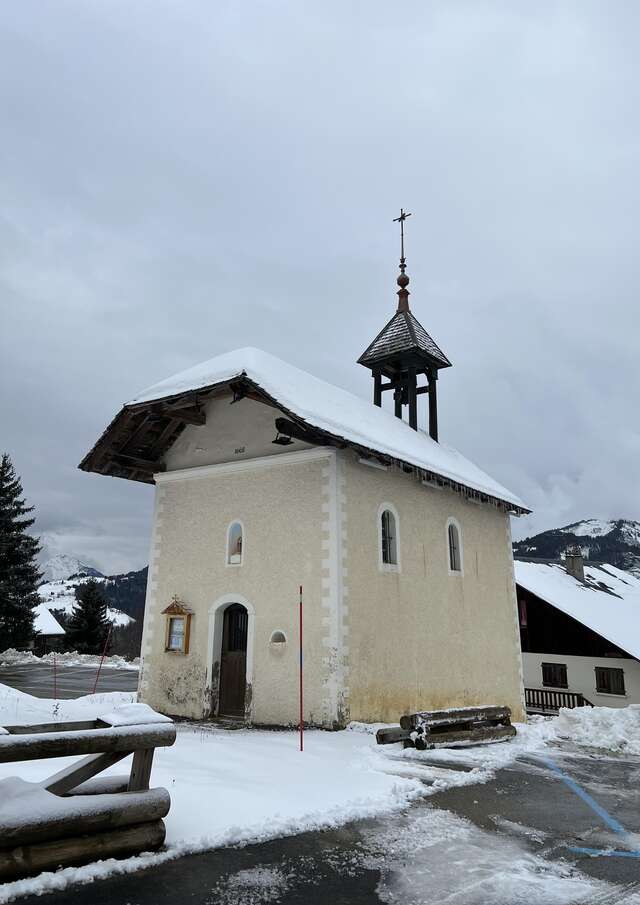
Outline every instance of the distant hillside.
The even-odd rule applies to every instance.
[[[127,614],[137,621],[142,620],[144,610],[147,580],[148,566],[140,570],[106,577],[104,581],[103,588],[113,607]]]
[[[640,576],[640,522],[625,519],[611,520],[587,519],[572,524],[565,527],[546,531],[513,544],[514,555],[547,559],[557,559],[571,545],[579,545],[586,559],[606,562]]]

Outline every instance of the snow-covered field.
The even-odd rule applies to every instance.
[[[123,873],[178,856],[231,843],[259,841],[312,829],[334,827],[357,818],[384,815],[394,821],[410,801],[449,787],[485,782],[520,755],[544,751],[546,745],[567,736],[578,743],[617,751],[640,752],[640,707],[623,710],[587,709],[562,713],[556,720],[537,718],[518,728],[518,736],[507,743],[446,751],[404,752],[397,746],[377,747],[372,728],[356,724],[342,732],[309,731],[305,735],[305,752],[299,753],[296,733],[255,730],[229,731],[191,724],[179,725],[176,746],[156,751],[152,783],[169,789],[173,803],[168,817],[166,850],[121,861],[109,860],[0,886],[0,904],[18,895],[62,888],[74,882],[86,882],[116,873]],[[134,701],[134,694],[115,692],[62,701],[37,699],[0,684],[0,725],[91,718],[110,711],[115,705]],[[452,815],[437,817],[426,815],[428,838],[413,836],[415,846],[448,842],[463,857],[466,844],[481,846],[480,833]],[[19,773],[24,780],[39,781],[73,759],[0,765],[0,779]],[[521,851],[521,871],[530,873],[531,883],[543,867]],[[447,769],[444,762],[458,759],[474,769],[468,772]],[[561,886],[563,868],[548,867]],[[550,891],[548,901],[583,901],[579,898],[554,898]],[[126,762],[112,768],[112,774],[126,772]]]
[[[97,667],[102,659],[100,655],[86,654],[80,654],[76,652],[56,653],[50,653],[39,657],[28,651],[21,651],[11,648],[0,653],[0,666],[16,666],[42,664],[53,666],[54,662],[57,668],[67,666],[76,666]],[[102,668],[111,668],[139,670],[140,662],[139,658],[129,661],[120,656],[115,655],[105,657],[102,663]]]
[[[77,586],[90,580],[91,576],[77,576],[73,578],[58,579],[41,584],[38,588],[38,593],[43,604],[50,610],[60,610],[69,615],[73,612],[76,601],[75,590]],[[135,620],[119,609],[108,607],[107,612],[108,618],[117,626],[124,626]],[[98,581],[105,580],[98,577]]]

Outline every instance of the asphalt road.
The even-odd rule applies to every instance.
[[[191,903],[195,905],[259,905],[276,902],[285,905],[333,905],[387,902],[417,905],[445,902],[457,905],[484,905],[598,903],[633,905],[640,903],[640,858],[611,855],[611,851],[634,851],[634,838],[620,833],[640,834],[640,759],[620,759],[568,750],[553,752],[553,763],[526,759],[498,772],[489,783],[465,785],[440,792],[384,818],[354,822],[338,829],[305,833],[260,844],[231,847],[169,861],[139,873],[120,876],[36,898],[20,899],[25,905],[155,905]],[[581,847],[610,853],[590,856],[572,850]],[[423,769],[416,760],[415,776]]]
[[[39,698],[48,698],[71,699],[92,693],[96,679],[97,667],[63,666],[57,668],[55,674],[55,696],[54,692],[54,673],[52,665],[37,663],[19,666],[8,666],[0,667],[0,683],[10,686]],[[133,691],[137,689],[138,671],[108,667],[100,671],[96,692],[118,691]]]

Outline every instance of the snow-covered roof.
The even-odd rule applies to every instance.
[[[415,431],[407,424],[390,413],[343,389],[330,384],[259,349],[247,347],[217,357],[177,374],[146,389],[127,403],[125,407],[161,400],[196,390],[202,390],[244,376],[274,399],[281,406],[314,427],[350,442],[435,474],[508,504],[518,511],[528,511],[522,501],[451,447],[434,441],[425,431]]]
[[[640,579],[633,575],[608,564],[584,566],[585,579],[584,583],[570,575],[562,564],[515,561],[516,582],[531,593],[580,622],[632,656],[640,659]]]
[[[64,635],[65,631],[46,606],[42,603],[35,607],[33,611],[34,615],[34,628],[37,633],[48,636],[55,635]]]

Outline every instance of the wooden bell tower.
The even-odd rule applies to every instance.
[[[374,381],[374,405],[382,406],[382,394],[387,391],[393,391],[395,415],[402,419],[404,407],[408,406],[408,419],[410,427],[417,431],[417,397],[426,393],[429,398],[429,433],[433,440],[438,441],[437,384],[438,370],[452,366],[450,361],[410,311],[408,286],[409,282],[404,251],[404,222],[412,215],[401,210],[400,217],[393,222],[400,222],[401,240],[400,273],[397,279],[399,290],[397,311],[357,361],[371,370]],[[419,386],[419,375],[425,375],[426,383]]]

